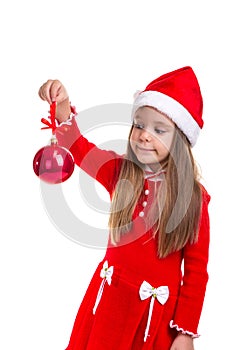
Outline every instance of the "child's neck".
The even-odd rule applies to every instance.
[[[166,162],[162,164],[161,163],[157,164],[153,164],[152,166],[146,165],[144,165],[144,166],[143,170],[144,168],[145,173],[151,173],[155,174],[157,173],[164,172],[166,170],[167,162]]]

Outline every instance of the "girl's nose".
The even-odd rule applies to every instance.
[[[144,129],[144,130],[141,131],[140,138],[142,141],[146,141],[147,142],[151,141],[151,134],[148,132],[150,131],[148,131]]]

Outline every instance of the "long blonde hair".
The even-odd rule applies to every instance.
[[[160,185],[148,215],[148,227],[153,227],[153,236],[158,235],[158,256],[162,258],[175,251],[182,249],[188,242],[193,243],[197,241],[202,197],[198,171],[194,160],[189,142],[184,134],[176,127],[174,136],[169,156],[164,166],[166,171],[165,178]],[[120,242],[121,236],[127,233],[130,229],[132,225],[132,219],[133,213],[141,195],[144,184],[144,173],[143,166],[137,159],[130,145],[130,138],[134,125],[130,131],[127,149],[122,165],[117,183],[112,198],[111,209],[109,223],[110,231],[112,242]]]

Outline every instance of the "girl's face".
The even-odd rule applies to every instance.
[[[154,108],[145,106],[138,109],[135,114],[133,122],[133,127],[132,132],[130,138],[130,143],[131,147],[139,162],[143,164],[148,165],[152,170],[156,170],[158,168],[158,164],[164,161],[168,157],[172,142],[175,131],[175,124],[166,116],[155,109]]]

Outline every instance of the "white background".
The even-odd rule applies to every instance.
[[[232,314],[232,293],[230,289],[232,272],[232,181],[230,164],[232,159],[232,81],[233,77],[232,62],[232,34],[233,30],[230,1],[121,1],[89,1],[61,0],[19,1],[14,0],[1,3],[0,18],[1,42],[0,88],[1,92],[1,186],[0,301],[0,348],[6,350],[18,349],[31,350],[64,350],[67,345],[75,316],[90,279],[104,251],[81,246],[67,238],[53,225],[45,211],[41,195],[40,184],[32,169],[32,162],[35,152],[47,143],[50,131],[40,131],[40,117],[47,117],[48,106],[38,98],[37,92],[41,84],[49,78],[59,78],[69,90],[71,101],[81,110],[107,103],[131,103],[135,90],[142,89],[153,79],[162,74],[185,65],[191,65],[197,74],[203,93],[205,126],[194,151],[196,157],[202,168],[203,180],[212,197],[210,206],[211,226],[211,240],[209,270],[210,277],[199,331],[202,335],[195,343],[196,350],[219,349],[230,349],[232,342],[232,326],[230,318]],[[72,177],[64,186],[64,190],[73,193],[76,200],[72,204],[78,212],[81,205],[76,170]]]

